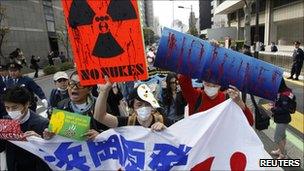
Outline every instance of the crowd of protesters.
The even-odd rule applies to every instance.
[[[55,135],[48,130],[48,123],[54,108],[68,111],[76,114],[85,115],[91,117],[90,129],[85,135],[88,140],[92,140],[100,133],[110,128],[132,125],[139,125],[157,131],[161,131],[185,117],[185,113],[192,115],[209,109],[221,103],[230,98],[241,108],[250,126],[254,125],[254,118],[252,113],[240,96],[240,92],[236,87],[232,86],[224,88],[214,82],[202,80],[203,88],[194,88],[192,84],[192,79],[186,76],[174,73],[158,74],[150,76],[148,80],[122,83],[112,83],[108,77],[105,77],[106,83],[101,85],[89,86],[84,86],[80,85],[79,75],[76,71],[69,75],[67,73],[60,71],[54,74],[53,78],[54,84],[54,89],[52,89],[48,100],[41,88],[33,79],[22,75],[21,70],[23,65],[13,60],[9,65],[0,67],[0,92],[2,96],[0,100],[0,106],[1,118],[7,118],[19,121],[25,137],[32,136],[37,136],[49,140]],[[5,140],[1,140],[0,149],[7,152],[7,161],[8,170],[17,170],[21,169],[34,170],[49,170],[48,166],[41,160],[33,155]],[[279,123],[277,127],[275,138],[278,148],[272,152],[282,158],[286,155],[284,149],[286,141],[285,134],[286,126],[290,121],[290,111],[283,110],[281,99],[295,98],[290,89],[282,82],[278,100],[272,110],[274,114],[275,122]],[[36,113],[37,103],[38,100],[37,95],[43,104],[48,110],[48,117],[44,118]],[[155,47],[150,47],[147,56],[148,65],[151,70],[155,59]],[[37,75],[39,58],[32,56],[31,64],[36,71],[35,78]],[[55,52],[50,51],[48,57],[50,65],[54,65],[52,58]],[[251,56],[250,50],[250,46],[244,46],[244,53]],[[16,49],[13,55],[22,56],[20,49]],[[63,54],[61,54],[61,60],[66,60]],[[299,69],[295,69],[294,73],[298,73]],[[298,51],[294,53],[303,53]]]

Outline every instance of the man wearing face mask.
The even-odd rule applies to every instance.
[[[43,130],[48,127],[49,121],[41,116],[30,110],[29,109],[31,94],[26,89],[19,87],[13,87],[7,89],[2,96],[2,100],[4,101],[5,107],[8,114],[4,119],[11,119],[19,121],[22,132],[24,132],[24,137],[34,136],[41,137],[43,134]],[[19,147],[8,141],[4,140],[0,140],[0,152],[5,150],[6,154],[7,168],[12,171],[17,170],[29,170],[33,171],[50,170],[47,164],[43,162],[40,158],[29,152]]]
[[[226,95],[225,93],[220,91],[220,86],[216,84],[214,84],[207,82],[203,81],[203,90],[198,90],[193,88],[192,85],[191,79],[183,75],[179,75],[179,82],[184,96],[189,105],[189,115],[200,112],[205,111],[225,101],[226,99]],[[227,91],[229,97],[233,99],[236,104],[238,104],[243,111],[250,125],[252,126],[254,121],[252,113],[242,100],[239,94],[240,94],[239,90],[235,87],[231,86]]]
[[[51,91],[50,100],[50,106],[53,107],[57,107],[58,103],[63,100],[67,98],[69,98],[68,92],[67,87],[68,89],[68,75],[64,72],[60,71],[56,73],[55,73],[53,77],[54,83],[56,87],[56,88]]]
[[[99,85],[100,92],[95,106],[94,118],[101,123],[111,128],[113,128],[130,125],[140,125],[146,128],[150,128],[156,131],[160,131],[164,129],[172,123],[155,110],[156,108],[160,107],[157,101],[154,97],[148,86],[144,84],[139,85],[134,91],[130,94],[128,102],[129,102],[129,107],[134,111],[131,116],[127,117],[123,116],[115,116],[106,112],[106,103],[108,95],[112,85],[107,77],[106,78],[107,83],[103,85]]]

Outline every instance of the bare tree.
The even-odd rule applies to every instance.
[[[5,38],[8,33],[9,33],[10,29],[8,26],[5,26],[4,22],[7,17],[6,12],[6,8],[2,6],[1,5],[0,3],[0,55],[1,59],[0,60],[0,65],[3,62],[4,63],[8,61],[8,60],[3,54],[2,49],[2,45],[6,42]]]
[[[70,55],[69,50],[70,46],[69,43],[69,39],[67,29],[67,28],[64,24],[64,26],[57,28],[57,33],[56,31],[58,40],[63,45],[66,51],[67,59],[70,60]]]

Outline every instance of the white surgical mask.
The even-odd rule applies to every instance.
[[[217,94],[219,89],[219,87],[212,87],[204,86],[204,92],[210,97],[211,97]]]
[[[147,58],[147,59],[149,63],[152,63],[153,61],[154,60],[150,57]]]
[[[11,111],[7,112],[10,117],[14,120],[17,120],[21,118],[22,114],[21,110],[17,110],[19,111]]]
[[[138,109],[136,109],[137,115],[138,113],[138,118],[143,121],[146,121],[148,119],[151,114],[152,108],[150,107],[142,107]]]

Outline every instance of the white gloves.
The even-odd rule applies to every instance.
[[[46,99],[42,99],[41,102],[42,102],[44,107],[47,108],[48,108],[48,101]]]

